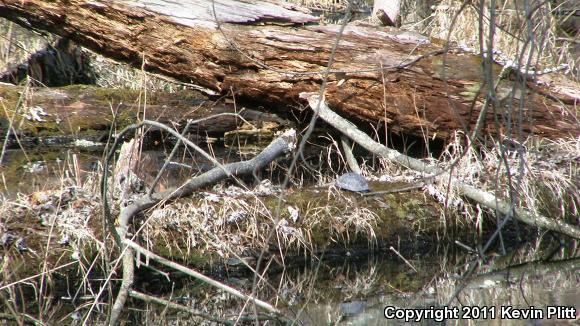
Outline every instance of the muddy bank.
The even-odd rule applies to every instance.
[[[453,252],[445,248],[445,234],[453,233],[453,239],[463,239],[469,244],[473,229],[465,223],[455,223],[454,214],[443,220],[440,216],[444,207],[421,190],[364,197],[359,194],[339,190],[332,186],[281,189],[266,182],[253,186],[244,187],[223,183],[168,205],[152,209],[134,219],[131,234],[137,234],[136,241],[157,254],[192,267],[247,293],[252,293],[252,272],[245,264],[252,268],[265,247],[262,266],[271,282],[285,282],[280,293],[261,288],[261,296],[271,301],[280,300],[292,311],[292,307],[309,303],[309,313],[316,315],[317,309],[328,309],[323,302],[340,303],[340,311],[333,313],[357,315],[386,300],[409,304],[400,293],[415,293],[424,287],[441,267],[437,259],[460,260]],[[109,290],[102,287],[106,280],[118,277],[105,266],[115,261],[117,254],[112,239],[103,240],[100,199],[92,194],[98,181],[96,175],[88,177],[82,187],[67,187],[61,191],[43,191],[3,203],[0,214],[4,285],[17,281],[23,305],[33,312],[37,302],[31,299],[44,285],[45,299],[65,306],[53,315],[75,317],[78,311],[86,312],[85,303],[105,302],[111,299]],[[242,302],[229,298],[176,272],[142,258],[138,258],[135,290],[160,295],[171,295],[174,301],[218,312],[241,309]],[[404,188],[404,183],[375,181],[369,184],[374,191]],[[412,304],[430,304],[435,299],[418,293],[412,296],[421,300]],[[140,301],[131,303],[150,312],[159,311],[154,307],[146,308]],[[316,289],[311,292],[304,282],[316,281]],[[123,318],[136,317],[129,308]],[[178,320],[185,317],[172,313],[169,318]],[[280,219],[276,220],[273,215],[280,206]],[[210,303],[198,298],[212,298]],[[401,257],[410,260],[404,264]]]

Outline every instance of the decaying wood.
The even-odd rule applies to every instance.
[[[62,38],[53,44],[47,44],[46,47],[30,55],[26,62],[22,62],[9,66],[7,70],[0,73],[0,82],[5,82],[17,84],[29,77],[32,85],[37,86],[46,86],[51,87],[75,84],[94,84],[96,81],[96,76],[92,68],[86,51],[69,40],[70,39]]]
[[[350,142],[348,138],[342,135],[341,140],[341,147],[342,147],[345,158],[346,161],[351,171],[355,173],[361,173],[361,169],[352,151],[352,147]]]
[[[419,160],[407,156],[376,142],[370,137],[363,132],[357,129],[351,123],[332,111],[324,101],[324,99],[320,100],[317,93],[305,93],[301,96],[308,100],[310,106],[318,115],[322,119],[328,123],[358,144],[369,151],[400,165],[425,174],[427,178],[436,177],[440,178],[444,176],[444,171],[435,166],[429,165]],[[515,207],[488,192],[482,190],[455,179],[451,183],[461,194],[477,202],[486,207],[499,212],[506,216],[513,216],[515,219],[532,226],[550,230],[564,234],[576,239],[580,239],[580,228],[560,220],[553,219],[543,216],[533,214],[523,208]]]
[[[380,21],[382,25],[389,26],[401,26],[401,18],[400,14],[401,0],[374,0],[372,15]]]
[[[88,54],[81,48],[66,38],[62,38],[54,44],[47,44],[46,47],[30,55],[28,60],[8,66],[6,71],[0,72],[0,82],[7,82],[15,84],[21,83],[26,77],[30,77],[31,84],[35,86],[42,86],[55,87],[74,84],[94,84],[96,81],[96,75],[90,65],[90,60]]]
[[[173,2],[161,0],[104,0],[99,2],[79,0],[59,0],[48,2],[41,0],[1,0],[0,15],[18,22],[69,37],[76,42],[105,55],[159,73],[224,94],[233,90],[240,100],[274,104],[278,110],[285,111],[299,106],[298,93],[318,90],[339,26],[303,25],[316,21],[316,17],[280,3],[260,1],[248,2],[229,0],[204,1],[196,0]],[[339,46],[325,95],[328,102],[339,113],[395,132],[444,139],[450,136],[454,130],[472,127],[483,105],[486,86],[482,84],[481,59],[477,56],[455,49],[443,56],[441,43],[409,32],[370,26],[348,25]],[[508,137],[519,130],[519,120],[524,134],[532,133],[552,138],[580,135],[576,104],[580,99],[580,87],[574,83],[568,88],[559,88],[527,80],[525,93],[513,85],[522,76],[501,80],[498,88],[500,111],[516,108],[512,114],[518,114],[519,101],[523,101],[522,119],[513,119],[513,125],[495,131],[492,109],[487,116],[483,131],[490,133],[504,132]],[[497,76],[502,67],[496,66],[494,70]],[[515,96],[510,94],[516,88]]]
[[[139,119],[149,119],[183,128],[187,119],[198,119],[222,113],[238,113],[240,117],[223,115],[209,121],[202,121],[192,127],[187,131],[193,136],[198,135],[196,142],[205,142],[207,136],[222,137],[226,133],[241,129],[279,131],[289,126],[289,122],[273,114],[261,111],[256,108],[236,106],[227,103],[206,101],[196,98],[192,92],[184,91],[174,93],[154,92],[148,93],[145,107],[139,91],[100,88],[93,86],[75,86],[60,88],[30,88],[18,86],[0,85],[0,98],[6,110],[0,110],[0,120],[8,121],[14,118],[12,132],[17,134],[21,143],[45,141],[56,138],[63,140],[69,138],[73,140],[80,136],[92,140],[106,139],[114,121],[119,130]],[[18,114],[14,115],[17,100],[24,93],[24,98]],[[0,137],[5,137],[8,124],[0,123]],[[14,140],[9,140],[9,148],[12,143],[16,144]],[[36,112],[36,118],[30,111]]]

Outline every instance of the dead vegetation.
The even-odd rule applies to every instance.
[[[366,199],[358,195],[345,193],[327,185],[319,188],[303,190],[302,176],[295,172],[291,177],[294,187],[282,187],[264,182],[245,183],[238,180],[204,189],[190,197],[150,207],[134,219],[129,231],[130,238],[140,240],[140,245],[168,258],[203,267],[208,258],[250,260],[246,267],[254,269],[256,261],[265,260],[266,269],[279,265],[286,268],[284,260],[294,255],[316,256],[321,250],[330,247],[360,245],[376,249],[393,232],[432,234],[438,230],[429,225],[446,226],[468,225],[481,233],[485,219],[500,220],[503,215],[493,210],[484,210],[448,187],[445,179],[430,183],[411,197],[388,194],[379,199]],[[4,198],[0,207],[0,234],[13,234],[16,241],[3,243],[5,256],[0,272],[4,277],[0,290],[6,290],[5,305],[18,312],[19,307],[6,303],[19,296],[14,290],[16,284],[29,282],[27,269],[19,273],[14,267],[14,261],[22,260],[43,266],[42,273],[36,276],[35,292],[48,295],[42,284],[51,272],[75,264],[82,273],[83,282],[77,289],[89,288],[88,279],[90,270],[114,271],[119,263],[108,256],[112,243],[99,218],[102,205],[97,196],[97,181],[102,175],[96,172],[80,182],[78,174],[64,176],[61,189],[41,192],[13,199]],[[531,138],[520,141],[512,139],[494,139],[474,145],[466,142],[466,133],[458,131],[439,158],[428,158],[422,161],[435,164],[463,182],[494,194],[499,199],[509,201],[513,207],[523,207],[533,215],[544,215],[555,220],[575,222],[580,206],[578,167],[580,163],[580,138],[551,141]],[[394,167],[389,160],[380,159],[382,168],[375,169],[363,164],[362,169],[369,179],[416,182],[425,178],[425,173],[418,173]],[[378,282],[376,272],[369,268],[368,273],[345,283],[337,277],[336,283],[342,283],[350,298],[361,294]],[[436,13],[441,29],[433,28],[433,33],[444,33],[450,29],[450,19],[458,10],[458,3],[442,4],[436,8],[446,14]],[[32,238],[33,232],[26,233],[22,220],[41,224],[42,238],[23,247],[18,244],[20,240]],[[74,316],[80,311],[86,312],[87,305],[97,306],[108,282],[115,276],[111,271],[100,289],[76,311],[67,316]],[[137,88],[147,92],[145,71],[117,78],[113,83],[128,81],[135,84],[136,76],[143,76]],[[308,183],[323,185],[334,179],[334,174],[319,170],[310,173],[318,178]],[[299,293],[311,286],[314,279],[296,279],[295,284],[281,283],[279,289],[300,287]],[[469,35],[453,35],[469,46],[475,47],[484,42],[474,33]],[[221,307],[232,303],[217,294],[204,302],[193,302],[192,306],[207,306],[209,301]],[[477,16],[459,16],[453,30],[461,30],[477,21]],[[554,62],[542,51],[540,55],[525,57],[543,66]],[[512,39],[497,42],[497,47],[506,47],[506,53],[518,53]],[[255,293],[257,287],[268,287],[261,281],[243,288],[249,293]],[[308,299],[315,301],[324,297],[325,293],[309,293]],[[45,310],[38,313],[50,321],[54,311]],[[113,212],[118,213],[126,206],[116,203]],[[233,305],[233,312],[244,311],[245,307]],[[92,307],[83,317],[84,322],[90,319]],[[471,6],[462,15],[474,14]],[[394,224],[395,218],[403,221],[404,226]],[[288,302],[293,298],[284,297],[280,300]],[[24,315],[20,321],[34,317]],[[256,249],[263,249],[261,254],[255,254]],[[311,167],[305,166],[301,168],[310,171]],[[272,300],[281,299],[272,294]]]

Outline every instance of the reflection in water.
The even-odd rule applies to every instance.
[[[574,318],[580,317],[580,272],[580,258],[561,262],[537,264],[524,264],[517,267],[479,275],[468,281],[465,288],[447,310],[455,309],[456,315],[460,318],[437,323],[434,318],[421,320],[418,324],[425,325],[443,324],[450,325],[482,324],[503,325],[555,325],[556,320],[545,320],[548,312],[547,307],[551,307],[562,312],[561,317],[566,309],[570,312],[575,311]],[[391,311],[407,309],[425,309],[423,313],[434,307],[442,310],[458,286],[462,285],[458,278],[450,275],[438,278],[430,285],[426,285],[422,291],[411,293],[385,293],[372,296],[362,301],[358,299],[348,303],[332,300],[306,306],[304,322],[311,325],[333,324],[348,325],[392,325],[407,324],[402,320],[384,320],[384,308],[388,306],[394,307]],[[516,317],[515,313],[537,312],[538,308],[544,316],[544,320],[522,317],[509,320],[507,316]],[[354,307],[352,313],[344,313],[344,307]],[[473,319],[459,319],[470,314]],[[567,321],[560,321],[564,326]],[[481,318],[473,320],[477,315]]]
[[[59,189],[65,186],[80,185],[83,181],[87,173],[94,171],[99,166],[100,154],[81,152],[74,150],[52,148],[48,150],[44,149],[26,150],[28,151],[16,150],[7,150],[4,157],[4,161],[0,167],[0,197],[13,198],[19,193],[28,194],[38,191],[52,189]]]
[[[489,270],[498,269],[501,264],[491,261],[478,269],[482,272],[463,283],[454,271],[463,272],[470,258],[460,255],[455,256],[448,251],[417,255],[408,253],[409,261],[419,272],[414,271],[395,256],[369,256],[363,259],[338,262],[334,259],[318,261],[311,266],[292,266],[268,279],[269,287],[260,282],[258,297],[277,303],[279,307],[286,307],[286,313],[303,325],[407,325],[404,320],[388,320],[384,318],[385,307],[389,306],[393,309],[420,309],[424,311],[442,309],[459,285],[465,288],[447,309],[456,311],[460,317],[470,313],[481,317],[475,320],[454,319],[438,322],[433,319],[420,320],[419,325],[558,325],[557,320],[536,320],[524,317],[510,320],[501,317],[501,308],[522,308],[527,310],[531,306],[541,309],[545,315],[547,306],[574,308],[578,319],[580,308],[580,272],[580,258],[544,263],[523,263],[508,269],[502,268],[497,271],[483,272]],[[254,310],[241,302],[212,289],[205,288],[201,291],[204,301],[194,294],[201,289],[192,283],[186,283],[174,296],[182,299],[181,303],[196,309],[233,316],[242,311],[249,315]],[[252,278],[242,279],[233,276],[225,280],[246,293],[252,293]],[[158,320],[161,309],[156,308],[142,320]],[[163,321],[184,319],[165,316]],[[533,255],[534,247],[530,246],[528,253],[521,255]]]

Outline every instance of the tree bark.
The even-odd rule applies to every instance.
[[[148,94],[146,108],[139,100],[141,96],[139,91],[112,89],[93,86],[72,86],[60,88],[27,88],[22,86],[0,85],[0,94],[5,110],[0,110],[0,122],[7,121],[15,117],[9,133],[19,136],[20,145],[16,139],[8,138],[8,148],[30,143],[35,144],[39,142],[57,143],[61,144],[81,138],[94,141],[106,138],[109,134],[114,121],[120,129],[140,119],[150,119],[174,126],[178,129],[184,128],[187,119],[199,119],[223,113],[238,113],[240,117],[230,116],[220,116],[208,121],[199,122],[189,129],[190,137],[197,142],[205,142],[208,137],[224,137],[224,134],[242,130],[267,132],[273,138],[275,132],[292,126],[291,122],[269,113],[260,111],[256,108],[235,106],[228,103],[215,103],[211,101],[203,101],[201,94],[197,97],[188,92],[177,92],[173,93],[153,92]],[[9,123],[0,123],[0,137],[6,136]],[[24,94],[23,104],[14,115],[18,100]]]
[[[96,76],[90,65],[90,61],[86,52],[81,48],[66,38],[62,38],[53,44],[47,44],[44,48],[39,50],[34,53],[24,62],[9,66],[7,70],[0,73],[0,82],[6,82],[18,84],[30,77],[30,83],[35,86],[55,87],[76,84],[96,84]]]
[[[59,34],[104,55],[156,72],[224,94],[232,90],[239,100],[270,104],[285,112],[306,103],[298,99],[298,93],[318,91],[340,26],[307,25],[317,18],[287,4],[261,1],[247,2],[224,0],[209,1],[193,0],[174,2],[162,0],[103,0],[99,2],[79,0],[0,0],[0,15],[22,24]],[[327,103],[345,116],[396,132],[423,137],[446,139],[456,130],[473,128],[484,101],[486,86],[482,84],[481,58],[457,49],[443,55],[441,42],[408,32],[371,26],[349,25],[345,30],[336,54],[325,94]],[[487,114],[483,132],[513,137],[521,130],[523,135],[534,134],[550,138],[575,137],[580,133],[576,103],[580,102],[580,85],[565,80],[565,87],[548,87],[531,79],[526,81],[526,89],[523,93],[514,83],[522,79],[520,75],[502,80],[499,84],[500,105],[497,109],[501,123],[510,109],[512,115],[520,115],[509,126],[495,127],[493,109]],[[494,71],[499,74],[501,67],[496,64]],[[518,90],[511,96],[512,89]]]

